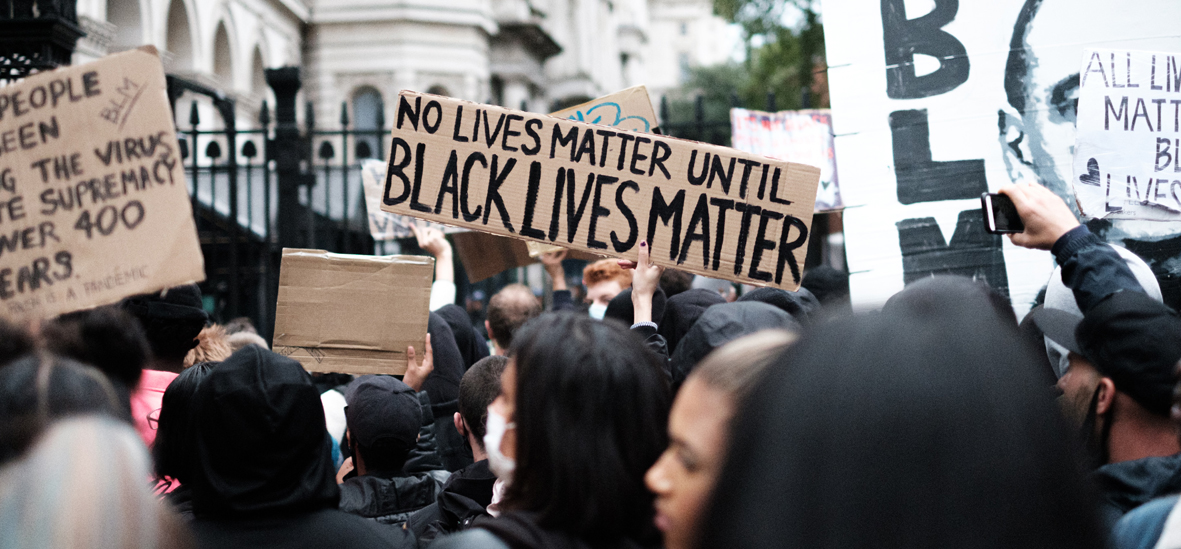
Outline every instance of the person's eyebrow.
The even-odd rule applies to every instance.
[[[1080,74],[1076,73],[1062,79],[1051,88],[1049,95],[1049,104],[1057,110],[1060,115],[1065,116],[1068,114],[1068,109],[1077,112],[1077,106],[1078,102],[1077,91],[1080,85]]]

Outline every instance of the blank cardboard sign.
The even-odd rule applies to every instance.
[[[766,158],[724,147],[646,134],[403,90],[399,97],[382,200],[382,210],[482,231],[633,260],[637,259],[641,241],[649,241],[655,263],[713,277],[792,290],[799,287],[820,169],[810,166]]]
[[[0,88],[0,315],[18,317],[47,317],[115,302],[122,298],[204,279],[203,255],[199,245],[167,95],[163,69],[154,48],[143,48],[103,58],[96,62],[33,75],[19,83]]]
[[[310,372],[340,372],[354,374],[404,374],[407,364],[406,348],[413,346],[421,354],[427,331],[430,291],[435,259],[425,256],[373,256],[330,253],[322,250],[283,249],[273,345],[276,352],[297,360]]]

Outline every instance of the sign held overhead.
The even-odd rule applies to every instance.
[[[33,75],[19,83],[0,88],[0,316],[46,317],[112,303],[122,298],[204,279],[204,266],[166,90],[164,72],[154,49],[149,47],[106,57],[96,62]]]
[[[477,230],[635,260],[642,240],[650,243],[654,262],[708,276],[793,290],[799,286],[820,169],[811,166],[770,159],[724,147],[614,129],[591,124],[403,90],[399,96],[381,208],[386,211]]]

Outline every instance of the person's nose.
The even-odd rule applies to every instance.
[[[645,482],[649,490],[655,494],[659,495],[668,493],[672,486],[665,469],[667,466],[668,454],[667,450],[647,472],[645,476]]]

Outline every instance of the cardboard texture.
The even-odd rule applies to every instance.
[[[373,256],[330,253],[322,250],[283,249],[273,343],[274,351],[299,361],[310,372],[340,372],[358,375],[371,374],[403,375],[407,365],[406,349],[413,345],[421,354],[427,330],[430,292],[435,259],[425,256]]]
[[[659,133],[658,121],[645,86],[641,85],[623,90],[591,101],[552,113],[553,117],[615,127],[621,129],[646,133]]]
[[[1140,51],[1121,49],[1085,49],[1083,53],[1078,103],[1072,186],[1081,215],[1090,218],[1100,218],[1176,222],[1181,221],[1181,52]]]
[[[33,75],[20,83],[0,88],[0,315],[19,317],[47,317],[116,302],[122,298],[204,279],[204,266],[168,100],[163,69],[155,50],[149,47],[109,56],[96,62]]]
[[[507,270],[530,265],[543,253],[564,249],[560,246],[540,246],[485,233],[453,238],[457,254],[471,282],[478,282]],[[554,113],[553,116],[646,132],[657,127],[657,119],[645,86],[636,86]],[[416,223],[436,228],[448,234],[465,233],[467,229],[419,220],[412,217],[381,211],[380,206],[385,177],[386,163],[376,160],[367,160],[362,163],[362,176],[371,234],[375,240],[387,240],[412,237],[409,226]],[[567,258],[590,260],[600,259],[600,255],[572,252]]]
[[[636,260],[641,242],[649,241],[655,263],[712,277],[793,290],[799,286],[820,170],[811,166],[766,158],[724,147],[661,136],[620,131],[602,126],[403,90],[399,95],[381,207],[385,211],[589,252]]]

